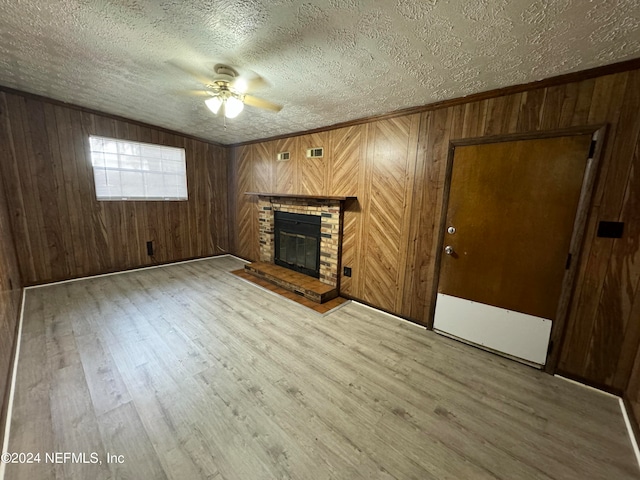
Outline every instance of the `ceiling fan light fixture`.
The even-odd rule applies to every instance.
[[[210,79],[199,76],[196,71],[188,67],[177,66],[203,83],[204,89],[190,92],[192,94],[205,97],[204,102],[209,110],[215,115],[219,115],[231,119],[235,118],[243,111],[245,103],[251,107],[269,110],[276,113],[282,110],[282,106],[246,93],[252,89],[268,86],[267,82],[257,74],[252,78],[248,80],[239,76],[238,72],[231,67],[218,63],[214,68],[215,76]]]
[[[206,106],[215,114],[217,114],[221,107],[223,103],[223,100],[219,96],[215,96],[210,98],[205,101]]]
[[[225,117],[232,119],[238,116],[242,111],[244,107],[244,104],[241,99],[240,99],[235,96],[229,96],[225,101],[225,107],[224,111]]]
[[[233,89],[237,92],[242,93],[246,93],[248,89],[249,86],[247,81],[243,78],[238,77],[234,80],[233,85]]]

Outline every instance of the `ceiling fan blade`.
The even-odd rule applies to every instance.
[[[270,86],[268,82],[263,78],[260,76],[256,76],[256,77],[249,79],[246,80],[247,87],[247,91],[251,91],[258,90],[262,88],[265,88]]]
[[[245,93],[254,91],[269,86],[268,82],[261,77],[257,76],[253,78],[246,78],[241,76],[236,78],[230,85],[237,91],[244,94]]]
[[[178,60],[170,60],[165,63],[189,75],[204,85],[208,85],[213,83],[212,79],[208,78],[201,73],[196,70],[183,62]]]
[[[275,112],[279,112],[283,107],[280,105],[249,95],[244,95],[244,103],[251,106],[264,109],[270,110]]]
[[[179,90],[181,91],[175,91],[174,93],[179,95],[198,96],[196,97],[210,98],[212,95],[206,90]]]

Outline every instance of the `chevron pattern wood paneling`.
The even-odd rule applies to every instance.
[[[273,162],[275,156],[274,151],[274,142],[261,142],[250,146],[253,148],[253,184],[254,192],[273,192],[275,188]]]
[[[360,240],[360,235],[359,222],[361,218],[359,200],[348,200],[345,204],[345,209],[343,213],[343,229],[341,267],[347,266],[352,268],[352,277],[343,276],[343,272],[338,272],[341,276],[340,285],[340,291],[344,294],[352,296],[358,296],[356,288],[359,276],[359,268],[355,268],[358,262]]]
[[[299,141],[302,152],[302,159],[300,172],[301,178],[300,186],[301,188],[301,193],[311,195],[320,195],[328,193],[327,186],[327,167],[329,163],[331,154],[328,142],[329,136],[328,131],[301,136]],[[320,158],[306,158],[306,149],[315,147],[324,147],[324,157]]]
[[[274,165],[275,175],[275,192],[282,193],[300,193],[299,182],[299,170],[302,157],[299,145],[299,137],[290,137],[285,139],[275,140],[274,153],[286,152],[290,152],[290,160],[286,161],[276,161]]]
[[[299,142],[300,169],[271,165],[276,173],[275,188],[284,191],[297,182],[301,193],[344,195],[358,195],[344,215],[343,266],[352,266],[353,277],[340,277],[343,292],[373,305],[426,324],[431,311],[446,163],[450,140],[475,137],[502,135],[607,123],[609,127],[592,207],[589,216],[564,343],[561,348],[559,368],[565,373],[620,392],[627,386],[635,360],[634,391],[630,393],[640,417],[640,356],[635,357],[640,341],[640,322],[631,320],[640,309],[640,247],[636,197],[633,193],[640,166],[637,146],[640,135],[640,71],[635,70],[438,108],[420,114],[419,120],[406,116],[281,140],[276,143]],[[597,238],[597,226],[600,219],[625,221],[626,238],[617,240]],[[306,147],[326,146],[328,164],[312,163],[302,157]],[[324,141],[323,134],[329,135],[329,145]]]
[[[372,163],[370,194],[366,200],[364,221],[367,234],[367,255],[360,281],[362,286],[361,292],[367,302],[376,304],[389,311],[396,311],[396,300],[401,293],[401,261],[406,249],[406,231],[405,218],[412,185],[409,180],[413,178],[415,165],[415,142],[411,145],[409,140],[413,130],[417,131],[420,116],[414,115],[407,117],[399,117],[369,124],[369,138]]]
[[[357,196],[359,188],[358,184],[360,160],[362,141],[362,131],[365,126],[358,125],[330,131],[330,159],[328,171],[329,185],[329,192],[334,195]]]
[[[238,236],[237,249],[237,254],[245,259],[254,260],[259,260],[258,250],[257,199],[253,196],[246,195],[245,192],[250,192],[255,191],[255,186],[253,176],[253,161],[254,145],[248,145],[239,148],[236,152],[235,161],[235,171],[236,175],[235,180],[236,189],[235,193],[237,205],[236,210],[237,238]]]

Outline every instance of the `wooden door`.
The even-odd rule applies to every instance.
[[[460,146],[455,148],[444,227],[444,253],[441,258],[434,328],[442,332],[503,353],[540,365],[545,363],[551,326],[556,314],[568,261],[568,254],[592,139],[592,134]]]

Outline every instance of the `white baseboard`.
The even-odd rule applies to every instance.
[[[229,254],[222,254],[220,255],[216,255],[205,257],[173,262],[134,268],[125,270],[76,278],[26,287],[24,289],[32,289],[56,285],[103,277],[111,276],[146,270],[167,267],[182,264],[195,262],[230,256],[230,257],[239,258]]]
[[[619,398],[619,402],[622,413],[628,433],[632,447],[634,451],[639,468],[640,468],[640,452],[633,428],[632,427],[629,416],[627,411],[626,406],[622,398]]]
[[[426,327],[417,323],[410,321],[398,316],[368,305],[357,301],[358,300],[352,300],[352,303],[366,308],[400,321],[404,322],[413,326],[417,328],[424,329],[426,330]]]
[[[620,397],[611,393],[596,388],[577,381],[571,379],[558,374],[554,374],[554,377],[560,378],[568,382],[601,394],[607,396],[614,398],[619,399]]]
[[[231,257],[243,262],[243,263],[247,264],[252,263],[249,261],[232,254],[226,254],[224,255],[219,255],[222,256],[226,256]]]

